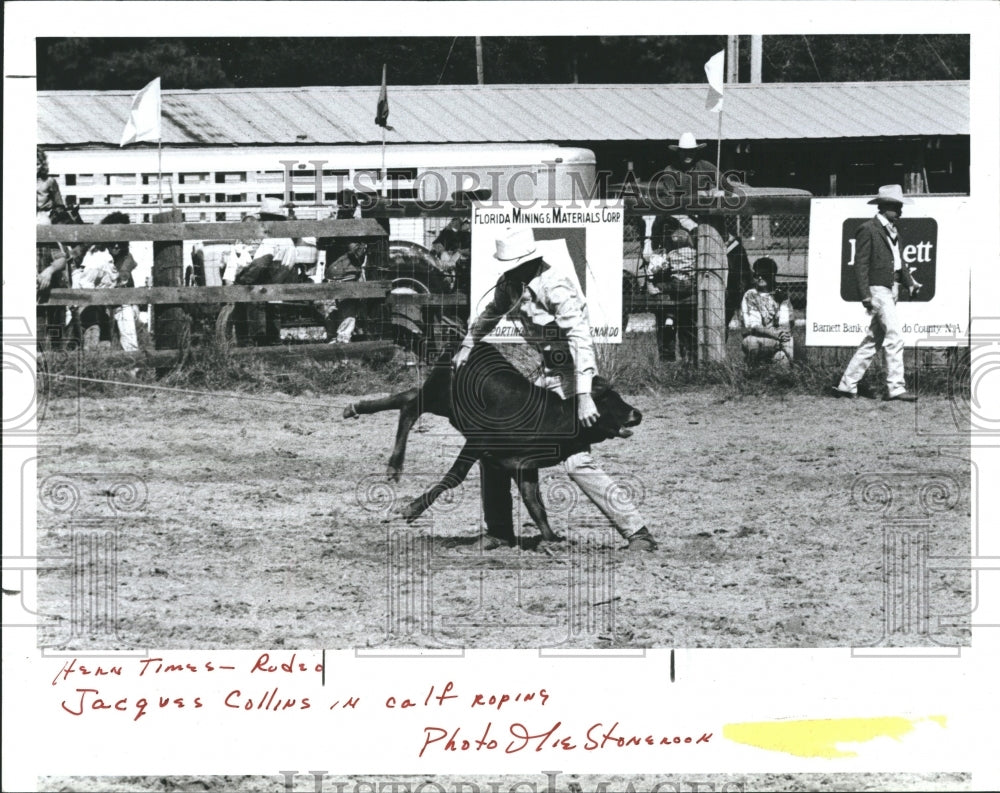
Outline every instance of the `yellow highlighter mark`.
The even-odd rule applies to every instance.
[[[815,757],[832,758],[856,756],[856,752],[838,749],[837,744],[866,742],[878,737],[889,737],[899,740],[913,729],[915,724],[924,719],[909,719],[901,717],[878,717],[874,718],[854,718],[753,722],[728,724],[723,727],[723,736],[732,741],[768,750],[781,751],[801,757]],[[947,717],[936,715],[926,717],[945,728]]]

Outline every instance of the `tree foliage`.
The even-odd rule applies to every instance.
[[[467,84],[476,82],[475,40],[471,37],[443,38],[344,38],[42,38],[37,42],[38,88],[45,90],[135,90],[159,75],[164,88],[244,87],[378,84],[384,62],[394,84]],[[704,81],[703,63],[726,44],[726,36],[616,36],[612,37],[489,37],[482,39],[486,83],[688,83]],[[969,36],[939,35],[801,36],[764,36],[763,73],[764,82],[969,79]],[[744,36],[740,54],[742,80],[749,77],[749,42]]]
[[[969,79],[969,37],[953,35],[873,35],[860,37],[843,35],[813,36],[766,36],[763,51],[762,77],[765,82],[860,81]]]
[[[194,50],[185,39],[128,39],[74,38],[70,39],[40,39],[38,43],[38,88],[44,90],[67,89],[138,89],[159,75],[164,87],[183,88],[227,87],[234,84],[227,74],[219,56]]]

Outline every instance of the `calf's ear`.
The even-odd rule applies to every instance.
[[[607,392],[610,388],[610,384],[606,379],[598,375],[592,379],[592,394],[598,396]]]

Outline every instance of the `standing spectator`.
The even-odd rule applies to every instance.
[[[337,220],[346,220],[357,219],[361,217],[361,210],[355,191],[350,188],[344,188],[337,193],[337,204],[336,211],[333,217]],[[320,238],[318,242],[320,249],[324,250],[327,263],[331,263],[339,259],[348,253],[349,241],[343,236]]]
[[[118,330],[118,338],[121,348],[126,351],[135,351],[139,349],[137,331],[138,305],[123,305],[113,308],[112,315]],[[109,243],[107,247],[116,273],[115,288],[134,288],[133,272],[138,265],[131,255],[128,241]],[[129,216],[123,212],[114,212],[102,219],[101,224],[112,225],[124,225],[130,223]]]
[[[552,391],[563,399],[576,396],[578,420],[584,426],[591,426],[598,420],[598,412],[591,394],[592,381],[597,373],[586,302],[571,276],[545,262],[537,248],[531,228],[516,228],[497,240],[495,257],[508,268],[496,283],[493,299],[475,320],[453,359],[456,370],[465,363],[474,345],[489,333],[504,316],[509,316],[522,324],[524,340],[535,347],[542,355],[542,372],[536,384]],[[595,462],[588,450],[569,456],[564,463],[567,474],[615,526],[628,543],[629,550],[651,551],[656,549],[656,544],[638,510],[633,506],[617,509],[610,498],[615,483]],[[485,547],[492,548],[513,540],[512,509],[509,473],[491,466],[480,465],[483,506],[490,534]]]
[[[66,287],[68,281],[69,252],[57,244],[36,245],[36,271],[37,303],[46,303],[50,288]],[[57,180],[49,174],[47,156],[40,147],[36,147],[36,225],[50,225],[53,221],[53,215],[65,214],[65,208]],[[62,336],[65,312],[62,307],[53,306],[36,308],[37,336],[46,344]]]
[[[340,220],[360,218],[361,212],[355,191],[350,188],[344,188],[337,194],[337,202],[336,219]]]
[[[719,190],[734,192],[740,182],[732,174],[720,174],[721,184],[717,183],[716,166],[700,158],[700,153],[707,145],[698,142],[692,133],[684,132],[677,143],[668,145],[672,154],[671,161],[655,176],[656,196],[659,203],[671,209],[679,210],[686,205],[708,206],[709,200],[717,195]],[[687,214],[675,214],[674,219],[687,231],[693,231],[697,225]],[[656,234],[654,229],[654,247]]]
[[[111,254],[105,245],[93,245],[83,257],[79,267],[74,269],[72,276],[72,288],[77,289],[110,289],[115,287],[118,277]],[[82,335],[82,344],[84,349],[95,348],[102,341],[110,345],[112,341],[112,314],[108,306],[98,305],[90,305],[79,308],[78,319]]]
[[[468,293],[471,255],[471,225],[468,217],[453,217],[432,242],[432,252],[437,257],[440,269],[448,278],[451,284],[456,290]]]
[[[117,275],[116,287],[134,288],[133,271],[137,268],[137,263],[131,255],[128,241],[124,242],[112,242],[107,245],[107,249],[112,257]],[[126,225],[130,223],[129,216],[123,212],[112,212],[99,222],[103,225]]]
[[[653,249],[671,250],[673,234],[679,229],[693,235],[698,225],[697,220],[678,211],[697,212],[697,208],[710,206],[712,200],[726,192],[736,192],[741,181],[732,174],[718,174],[715,165],[701,158],[701,153],[707,144],[699,143],[691,132],[684,132],[676,144],[670,144],[671,160],[653,179],[655,191],[654,199],[660,206],[675,211],[671,214],[661,213],[655,219],[651,233]],[[660,359],[673,360],[672,340],[677,331],[672,319],[684,331],[689,331],[689,337],[681,336],[682,348],[686,344],[692,358],[695,350],[694,307],[685,305],[684,310],[690,309],[690,317],[672,317],[667,315],[658,323],[661,327]],[[735,294],[731,305],[734,310],[739,297]],[[727,243],[727,259],[732,249]],[[690,294],[694,294],[693,281]]]
[[[877,196],[867,203],[877,205],[877,215],[858,228],[856,235],[855,262],[854,270],[861,301],[871,319],[868,331],[848,365],[839,383],[832,391],[835,397],[856,398],[858,384],[880,348],[885,350],[888,400],[912,402],[918,398],[905,389],[902,334],[896,308],[899,283],[905,284],[914,295],[920,288],[901,258],[901,245],[895,223],[902,214],[903,205],[913,202],[904,196],[900,184],[880,186]]]
[[[684,132],[676,143],[668,146],[672,154],[671,160],[662,170],[657,182],[657,194],[661,197],[670,196],[692,202],[699,198],[712,198],[718,189],[733,193],[740,182],[731,174],[723,173],[719,175],[721,183],[717,183],[717,174],[715,165],[700,158],[700,152],[706,148],[706,144],[698,142],[692,133]]]
[[[694,233],[698,225],[687,216],[675,215],[661,213],[655,216],[651,230],[650,243],[653,253],[669,251],[672,247],[672,236],[678,230],[690,233]]]
[[[689,294],[694,288],[694,280],[696,260],[696,252],[690,235],[686,231],[679,229],[671,234],[671,247],[666,256],[666,263],[670,278],[671,288],[676,291],[683,291]]]
[[[47,155],[40,147],[36,147],[36,225],[49,225],[52,221],[52,214],[64,210],[65,206],[57,180],[49,174]]]
[[[695,275],[696,253],[690,234],[678,226],[670,236],[666,251],[652,255],[648,269],[656,293],[666,292],[675,303],[674,307],[657,311],[657,334],[661,360],[675,360],[675,344],[679,334],[681,357],[693,361],[696,348],[695,307],[686,301],[695,294]]]
[[[269,237],[260,242],[253,253],[251,267],[265,265],[263,271],[267,280],[260,280],[260,275],[253,283],[292,283],[300,281],[301,272],[297,265],[298,261],[298,245],[295,239],[289,238]],[[291,219],[289,209],[277,199],[265,198],[257,217],[261,220],[286,221]]]
[[[250,264],[236,279],[237,283],[248,284],[285,283],[292,281],[296,257],[296,244],[291,238],[269,237],[259,243],[253,252]],[[264,198],[257,216],[260,221],[287,221],[289,217],[288,210],[278,198]]]
[[[453,271],[458,259],[463,256],[468,257],[470,253],[471,243],[471,231],[469,219],[461,217],[453,217],[436,237],[432,244],[432,250],[441,262],[442,269]]]
[[[649,262],[653,252],[651,238],[647,236],[645,218],[638,215],[626,215],[623,221],[623,261],[626,271],[638,275],[641,268],[644,264]],[[630,198],[627,204],[634,205],[635,201]]]
[[[297,281],[296,266],[296,244],[292,238],[271,237],[262,241],[254,251],[251,262],[235,279],[235,283],[248,285],[257,284],[274,284],[291,283]],[[271,304],[240,304],[238,313],[234,311],[238,331],[242,331],[241,335],[259,344],[277,344],[280,340],[280,318],[277,307]],[[259,220],[289,220],[288,208],[275,198],[265,198],[258,213]]]
[[[793,343],[791,331],[791,310],[786,294],[775,290],[777,270],[777,263],[769,257],[763,257],[754,263],[755,286],[744,294],[741,305],[742,347],[748,364],[755,364],[764,360],[789,365],[793,359]]]
[[[322,304],[329,343],[349,343],[354,333],[360,300],[347,298],[329,302]],[[327,265],[325,272],[325,282],[354,282],[367,280],[365,269],[367,261],[367,246],[363,243],[353,242],[349,244],[347,253]]]
[[[68,260],[73,257],[69,252],[61,250],[57,245],[54,251],[48,246],[40,246],[36,256],[36,286],[39,292],[47,293],[52,288],[64,287],[66,283],[66,272],[68,268]],[[80,249],[83,246],[72,246]]]
[[[61,306],[45,306],[51,288],[64,288],[71,283],[70,279],[78,268],[85,254],[85,246],[79,243],[71,245],[47,245],[39,246],[36,254],[36,298],[38,305],[36,312],[37,334],[43,346],[50,346],[54,343],[61,343],[81,338],[77,309],[73,307],[69,309],[69,329],[66,322],[67,310]]]

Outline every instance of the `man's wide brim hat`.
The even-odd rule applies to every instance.
[[[898,184],[892,184],[890,185],[884,185],[879,187],[878,194],[875,198],[866,203],[871,204],[894,203],[899,204],[913,204],[912,200],[905,196],[902,191],[902,187]]]
[[[522,263],[538,257],[537,248],[532,228],[528,227],[521,228],[508,228],[502,236],[496,239],[496,250],[494,257],[511,269]]]
[[[693,134],[689,132],[685,132],[681,136],[677,144],[670,144],[669,148],[674,151],[693,151],[705,148],[706,144],[703,143],[699,144]]]
[[[262,202],[258,214],[262,218],[269,217],[273,218],[288,219],[289,217],[288,208],[282,203],[280,199],[272,198],[265,198]]]

